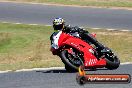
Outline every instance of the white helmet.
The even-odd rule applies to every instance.
[[[63,18],[55,18],[53,22],[53,26],[54,30],[61,30],[65,27],[64,26],[65,23]]]

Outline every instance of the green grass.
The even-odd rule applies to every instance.
[[[51,27],[41,26],[34,26],[22,25],[6,24],[2,24],[1,22],[0,27],[0,70],[5,70],[9,69],[13,70],[26,68],[41,67],[46,67],[59,66],[63,66],[63,65],[58,57],[52,56],[52,55],[49,50],[50,48],[50,43],[49,38],[52,32],[52,28]]]
[[[132,7],[132,0],[2,0],[5,1],[10,1],[25,2],[32,2],[43,3],[58,4],[70,5],[74,5],[89,6],[94,6],[109,7]]]
[[[63,64],[58,56],[53,56],[51,52],[49,51],[50,47],[50,42],[49,38],[53,31],[51,26],[33,26],[21,24],[18,25],[14,24],[0,23],[0,70],[13,70],[29,68],[45,67],[62,66],[63,66]],[[121,60],[121,62],[132,62],[132,46],[131,48],[132,42],[132,32],[125,32],[113,31],[99,30],[95,30],[89,29],[90,33],[91,32],[97,33],[97,39],[101,42],[114,50],[117,54]]]

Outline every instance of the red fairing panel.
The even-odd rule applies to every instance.
[[[64,33],[63,32],[60,36],[58,43],[59,48],[60,47],[66,45],[70,45],[70,46],[75,48],[82,52],[84,52],[84,57],[83,55],[84,59],[84,63],[85,67],[94,67],[92,66],[98,67],[102,67],[106,65],[106,63],[105,59],[99,60],[90,52],[89,53],[89,49],[93,49],[93,47],[88,44],[80,39],[78,38],[76,38],[68,34]]]

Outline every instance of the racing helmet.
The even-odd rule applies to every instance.
[[[63,18],[55,18],[53,21],[53,27],[55,31],[58,31],[63,29],[64,27],[64,25],[65,23]]]

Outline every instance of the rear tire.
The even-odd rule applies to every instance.
[[[116,69],[119,67],[120,63],[120,61],[118,57],[116,56],[115,55],[112,62],[109,58],[106,57],[106,68],[111,70]]]

